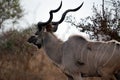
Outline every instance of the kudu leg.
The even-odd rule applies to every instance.
[[[74,80],[72,76],[65,73],[64,72],[65,76],[66,74],[67,80]]]
[[[72,76],[66,75],[67,76],[67,80],[74,80]]]
[[[111,71],[110,73],[109,70],[110,69],[104,68],[99,71],[99,72],[101,76],[101,80],[117,80]]]
[[[119,80],[120,80],[120,70],[119,72],[115,74],[116,79]]]
[[[118,80],[112,75],[106,75],[108,76],[104,75],[106,76],[102,76],[101,80]]]
[[[82,75],[81,77],[81,73],[77,73],[79,74],[74,74],[73,77],[74,80],[83,80]]]
[[[74,80],[74,79],[70,77],[66,77],[69,78],[66,80]]]

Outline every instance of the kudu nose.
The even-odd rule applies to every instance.
[[[40,49],[41,48],[41,44],[37,42],[37,40],[36,36],[31,36],[28,40],[27,42],[31,43],[38,47]]]
[[[28,40],[27,42],[31,43],[36,44],[37,38],[35,36],[31,36]]]

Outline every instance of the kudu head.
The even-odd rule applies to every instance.
[[[32,35],[28,40],[29,43],[33,43],[35,45],[39,48],[43,47],[42,46],[44,35],[46,32],[49,33],[56,32],[57,29],[59,24],[62,23],[65,18],[66,14],[69,12],[73,12],[78,10],[82,7],[83,3],[78,7],[74,9],[69,9],[65,11],[62,15],[62,16],[60,20],[56,22],[52,22],[53,17],[53,13],[55,13],[59,11],[62,5],[62,0],[60,4],[60,5],[57,9],[53,10],[52,10],[49,12],[50,16],[49,20],[46,22],[38,22],[37,26],[38,28],[38,30],[33,37]]]

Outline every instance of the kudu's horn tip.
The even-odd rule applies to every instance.
[[[82,3],[83,6],[84,2],[84,0]]]

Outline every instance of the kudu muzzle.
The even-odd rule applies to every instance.
[[[35,45],[39,48],[41,48],[42,44],[37,43],[38,39],[36,36],[31,36],[28,40],[27,42],[31,43]]]

